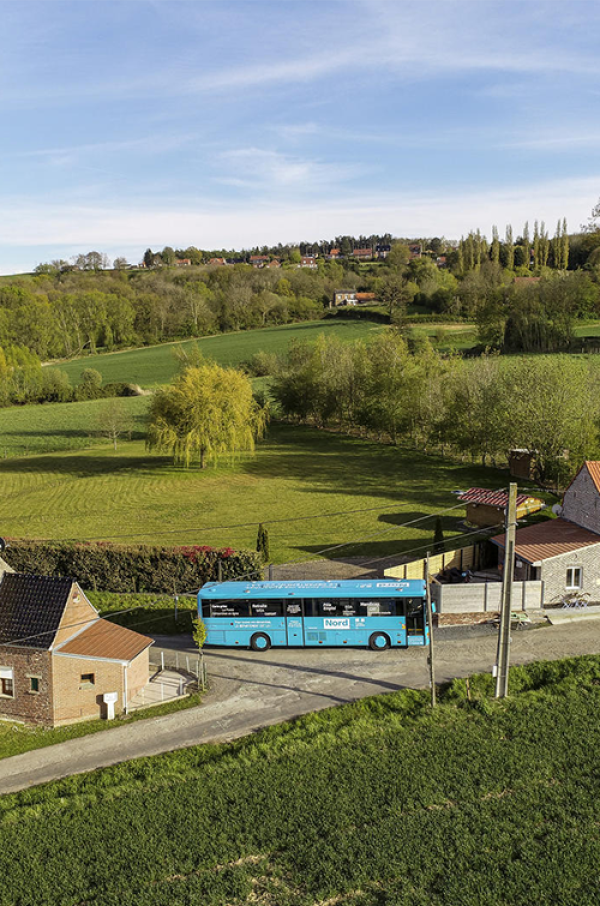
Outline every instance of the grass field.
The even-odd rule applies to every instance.
[[[456,681],[441,695],[441,705],[431,713],[427,693],[407,690],[316,713],[228,745],[196,747],[71,778],[0,799],[0,906],[85,903],[89,906],[338,906],[551,906],[597,906],[600,888],[600,724],[600,658],[590,657],[511,670],[511,699],[491,701],[492,677],[471,677],[469,702],[464,681]]]
[[[80,450],[95,446],[108,445],[112,442],[99,434],[98,419],[104,407],[111,404],[111,400],[96,400],[87,402],[35,405],[0,409],[0,459],[33,454]],[[119,404],[131,422],[132,437],[145,437],[145,416],[148,405],[148,397],[121,398]]]
[[[377,557],[418,548],[417,557],[433,538],[434,519],[406,527],[400,525],[457,504],[451,491],[473,485],[495,487],[506,484],[506,473],[473,465],[462,465],[438,458],[313,429],[274,424],[256,452],[206,469],[175,467],[169,457],[147,454],[142,440],[122,443],[116,453],[106,445],[86,450],[0,460],[0,522],[2,535],[33,538],[121,540],[163,544],[204,544],[254,549],[258,522],[268,523],[274,563],[307,558],[326,548],[328,557],[359,555]],[[446,532],[455,533],[465,512],[461,507],[443,518]],[[355,544],[336,548],[355,539]]]
[[[87,357],[60,364],[56,366],[68,374],[73,384],[78,383],[82,371],[86,368],[94,368],[102,374],[105,383],[120,381],[136,383],[144,387],[152,387],[167,383],[175,376],[179,366],[174,353],[179,346],[186,350],[197,344],[204,355],[222,365],[235,366],[250,359],[255,353],[262,350],[278,354],[285,353],[293,340],[300,342],[314,342],[319,334],[334,335],[345,341],[365,338],[385,328],[380,324],[368,321],[339,321],[331,319],[235,333],[231,333],[176,343],[169,343],[146,348]]]

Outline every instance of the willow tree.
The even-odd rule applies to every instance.
[[[208,461],[213,461],[221,454],[233,454],[254,449],[255,441],[264,434],[268,412],[254,401],[250,380],[241,372],[235,369],[221,367],[213,363],[203,363],[187,367],[172,385],[156,393],[150,407],[148,441],[148,449],[172,453],[175,462],[189,466],[196,460],[204,469]]]

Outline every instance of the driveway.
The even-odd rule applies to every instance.
[[[272,649],[265,653],[225,649],[206,651],[211,690],[200,707],[131,724],[122,724],[105,731],[0,761],[0,793],[7,793],[51,780],[143,756],[153,755],[201,743],[227,741],[308,712],[407,687],[427,687],[429,675],[424,648],[378,652],[359,649]],[[435,631],[436,680],[440,682],[490,669],[496,658],[497,633],[489,627],[446,627]],[[511,662],[520,665],[534,660],[600,653],[600,623],[585,622],[551,627],[544,626],[512,633]],[[157,637],[152,660],[160,662],[160,652],[194,653],[191,639],[180,637]]]

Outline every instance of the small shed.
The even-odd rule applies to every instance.
[[[503,523],[508,502],[508,492],[504,490],[493,491],[481,488],[471,488],[459,496],[459,500],[466,502],[466,517],[468,522],[474,525],[482,527],[490,527],[497,526]],[[525,494],[518,494],[517,499],[517,520],[545,508],[545,504],[541,499]]]
[[[514,477],[529,480],[534,477],[535,465],[535,453],[527,449],[514,448],[510,450],[508,458],[510,475]]]

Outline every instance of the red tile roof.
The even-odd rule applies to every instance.
[[[515,553],[518,558],[532,564],[595,544],[600,544],[600,535],[594,533],[560,518],[521,528],[516,530],[516,540]],[[501,547],[505,545],[505,534],[492,537],[491,541]]]
[[[153,643],[152,639],[124,627],[119,626],[100,618],[90,626],[76,636],[55,649],[55,654],[67,654],[90,658],[98,658],[129,662]]]
[[[584,464],[588,469],[591,478],[597,490],[600,492],[600,462],[596,461],[586,461]]]
[[[497,507],[506,508],[508,501],[508,492],[504,490],[493,491],[481,488],[471,488],[459,496],[459,500],[469,503],[474,503]],[[526,494],[521,494],[517,496],[517,506],[521,506],[528,501],[538,501],[538,499]],[[542,504],[541,499],[538,503]]]

